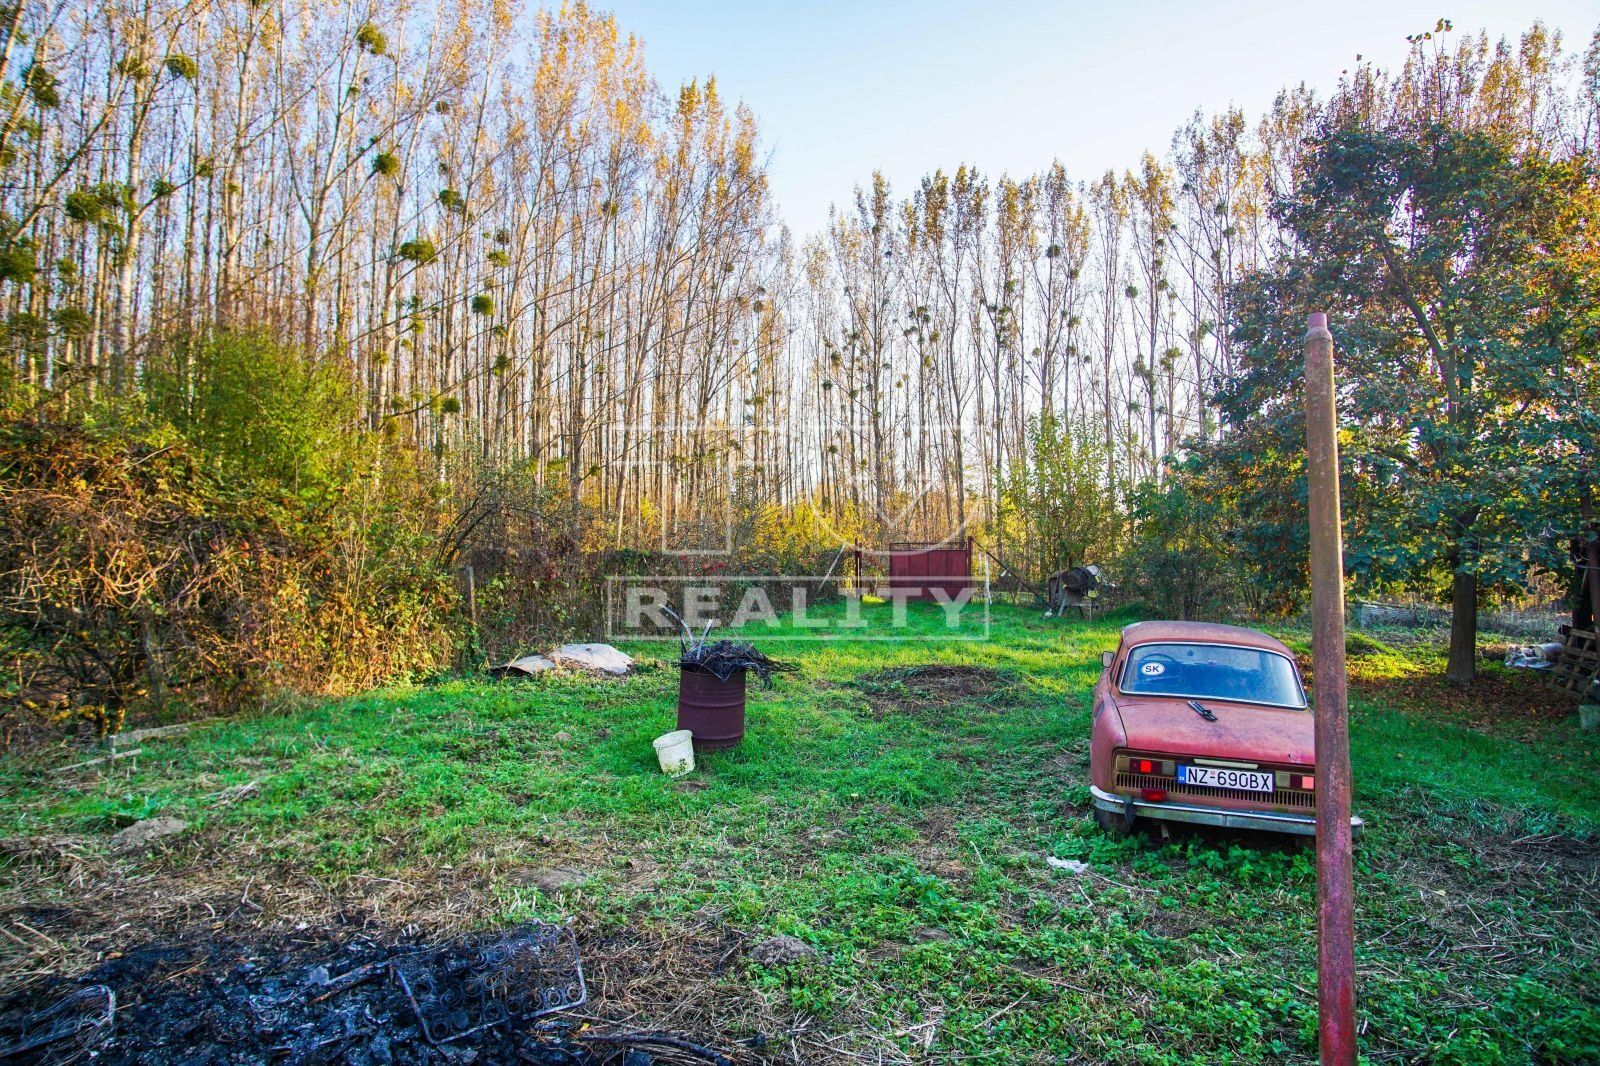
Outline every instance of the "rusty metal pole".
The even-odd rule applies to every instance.
[[[1324,312],[1309,315],[1305,346],[1305,400],[1313,629],[1318,899],[1318,975],[1320,1048],[1322,1066],[1354,1066],[1356,1057],[1351,801],[1352,777],[1349,757],[1340,493],[1332,337]]]

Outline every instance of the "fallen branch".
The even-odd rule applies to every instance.
[[[1011,577],[1020,585],[1030,591],[1041,604],[1049,604],[1049,598],[1038,586],[1022,576],[1022,571],[1012,566],[987,549],[983,549],[984,554],[1000,566],[1003,572]]]
[[[307,1000],[309,1004],[316,1004],[367,981],[386,970],[391,960],[386,959],[359,966],[329,981],[324,990]]]
[[[667,1033],[656,1032],[590,1033],[574,1033],[572,1038],[583,1041],[615,1044],[621,1046],[639,1045],[665,1047],[689,1054],[718,1066],[733,1066],[730,1059],[713,1049]]]
[[[58,768],[53,772],[62,773],[98,765],[142,754],[142,747],[126,751],[116,751],[106,756],[84,761]]]
[[[190,730],[192,723],[180,723],[173,725],[138,729],[112,734],[107,739],[114,746],[139,743],[145,740],[184,734]]]

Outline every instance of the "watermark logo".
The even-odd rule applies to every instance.
[[[909,641],[986,640],[990,634],[989,597],[971,582],[955,580],[885,590],[883,597],[844,595],[831,591],[828,577],[707,575],[699,576],[617,576],[606,579],[606,632],[609,640],[699,641],[707,636],[747,641],[756,639]]]

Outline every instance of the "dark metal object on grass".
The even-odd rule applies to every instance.
[[[1105,584],[1103,572],[1099,566],[1091,564],[1063,570],[1051,575],[1046,581],[1047,607],[1051,614],[1060,615],[1069,609],[1079,610],[1086,617],[1090,617]]]
[[[677,728],[693,733],[693,746],[696,751],[721,750],[736,747],[743,740],[746,717],[746,677],[753,671],[769,689],[773,673],[797,671],[795,664],[771,659],[751,644],[726,640],[708,643],[709,623],[697,639],[683,618],[666,609],[684,631],[685,638],[680,641],[680,671]]]
[[[90,1050],[109,1034],[114,1023],[116,1008],[116,996],[106,985],[96,984],[71,992],[47,1006],[0,1030],[0,1060],[9,1060],[43,1048],[45,1057],[29,1060],[41,1062],[57,1061],[49,1057],[54,1052],[64,1052],[59,1061],[69,1061]],[[50,1047],[71,1039],[71,1045],[55,1048]]]
[[[693,733],[693,745],[696,751],[721,750],[736,747],[743,740],[746,718],[746,674],[754,672],[769,689],[773,673],[797,670],[793,664],[772,660],[751,645],[724,640],[709,645],[702,641],[684,650],[680,660],[679,700],[677,726]]]
[[[696,752],[731,749],[742,742],[746,725],[746,672],[741,668],[723,679],[693,663],[683,662],[680,666],[679,695],[677,728],[693,733],[693,746]]]

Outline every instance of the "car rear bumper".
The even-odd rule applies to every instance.
[[[1314,836],[1317,830],[1314,816],[1264,811],[1247,811],[1171,802],[1150,802],[1134,796],[1114,795],[1091,785],[1095,807],[1122,816],[1145,817],[1238,829],[1258,830],[1297,835]],[[1352,836],[1359,836],[1365,823],[1360,817],[1351,816]]]

